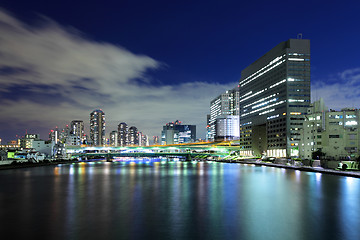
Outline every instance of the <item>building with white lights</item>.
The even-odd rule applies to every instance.
[[[86,139],[85,140],[84,126],[84,122],[81,120],[73,120],[70,125],[71,130],[70,135],[74,136],[73,139],[74,139],[74,143],[75,145],[79,145],[83,144]]]
[[[161,133],[161,144],[164,145],[175,144],[184,143],[195,142],[196,140],[196,125],[185,125],[181,124],[181,121],[177,120],[174,122],[170,122],[163,126],[163,129]]]
[[[128,135],[128,126],[125,122],[121,122],[118,126],[118,146],[124,147],[122,146],[127,146],[129,142]]]
[[[305,117],[310,103],[310,40],[300,39],[291,39],[279,44],[242,71],[239,84],[240,96],[240,150],[242,155],[259,155],[263,154],[274,157],[290,157],[299,155],[298,147]]]
[[[40,140],[40,135],[38,134],[27,134],[22,138],[20,140],[20,147],[23,148],[29,149],[33,148],[33,145],[34,141]]]
[[[129,129],[128,135],[129,145],[139,145],[139,135],[138,130],[135,126],[131,126]]]
[[[103,146],[105,143],[105,113],[101,110],[94,110],[90,115],[90,140],[92,145],[97,146]]]
[[[210,102],[210,114],[207,125],[207,132],[208,130],[207,136],[208,140],[214,141],[215,139],[220,138],[217,136],[216,127],[216,122],[218,117],[223,116],[239,116],[239,101],[240,97],[239,93],[239,89],[240,88],[236,87],[233,89],[229,90],[222,94],[217,97]]]
[[[239,130],[239,115],[222,115],[217,117],[216,122],[216,131],[215,140],[229,141],[232,140],[239,140],[240,131]]]
[[[308,114],[305,118],[302,132],[300,136],[301,140],[299,145],[300,157],[303,159],[312,159],[312,152],[321,151],[326,159],[343,160],[355,159],[359,157],[360,141],[360,132],[359,125],[360,111],[359,109],[345,108],[340,111],[330,110],[330,111],[326,108],[322,99],[318,101],[314,102],[308,110]]]
[[[117,147],[118,145],[118,131],[114,131],[110,132],[109,138],[109,142],[110,146]]]

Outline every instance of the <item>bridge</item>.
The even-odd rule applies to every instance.
[[[239,150],[239,146],[233,142],[202,142],[198,143],[177,144],[169,145],[156,145],[144,147],[135,146],[119,147],[114,147],[106,146],[102,147],[84,146],[67,146],[66,153],[69,158],[77,158],[86,160],[91,159],[105,158],[108,162],[117,157],[136,157],[134,158],[148,157],[152,158],[157,157],[176,158],[188,161],[195,159],[216,159],[227,156],[232,152]]]

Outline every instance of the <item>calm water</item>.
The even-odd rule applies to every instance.
[[[360,239],[360,179],[274,168],[222,163],[168,163],[140,161],[136,163],[87,163],[8,170],[0,171],[0,231],[3,236],[11,234],[13,238],[36,239],[252,239]]]

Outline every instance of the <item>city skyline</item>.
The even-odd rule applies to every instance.
[[[64,126],[74,119],[83,119],[87,135],[89,131],[87,116],[93,109],[102,108],[108,117],[106,135],[116,129],[120,121],[130,122],[150,136],[159,136],[163,124],[174,119],[181,119],[188,124],[197,125],[197,136],[205,138],[206,116],[209,112],[210,101],[238,84],[242,70],[277,44],[290,38],[296,38],[300,32],[303,38],[311,40],[312,62],[311,74],[312,88],[312,102],[323,97],[329,108],[339,109],[346,107],[359,108],[359,94],[356,89],[360,76],[360,67],[357,60],[358,44],[360,35],[356,30],[356,5],[341,5],[304,2],[302,6],[288,7],[278,4],[263,3],[259,8],[255,3],[242,4],[229,2],[181,3],[119,3],[99,6],[76,3],[70,11],[66,5],[54,6],[49,3],[36,3],[4,1],[0,6],[0,80],[2,87],[0,92],[1,120],[0,137],[6,142],[26,133],[38,133],[44,139],[51,128]]]

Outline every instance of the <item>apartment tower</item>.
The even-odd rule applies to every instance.
[[[90,115],[90,138],[92,145],[97,146],[101,146],[105,144],[105,113],[101,110],[94,110]]]

